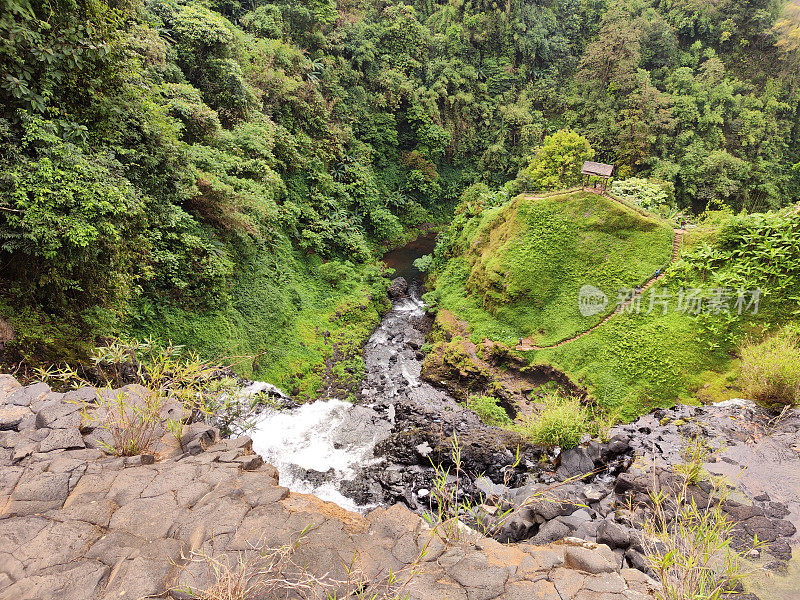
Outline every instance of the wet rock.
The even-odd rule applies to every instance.
[[[622,454],[630,450],[630,438],[627,434],[618,434],[612,436],[607,445],[607,452],[614,455]]]
[[[387,290],[388,293],[391,298],[396,299],[402,298],[407,296],[408,288],[408,283],[406,279],[402,277],[398,277],[393,279]]]

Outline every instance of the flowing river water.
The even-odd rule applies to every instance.
[[[414,325],[414,321],[424,318],[424,305],[421,299],[422,275],[412,264],[415,259],[432,251],[436,234],[428,234],[386,254],[384,262],[409,282],[408,295],[393,300],[392,307],[365,345],[366,375],[359,394],[360,402],[355,404],[336,399],[319,400],[290,410],[267,410],[261,414],[251,434],[254,450],[279,470],[281,483],[293,491],[313,494],[350,510],[364,510],[371,505],[354,499],[352,490],[363,486],[354,482],[365,469],[380,462],[373,454],[376,443],[387,438],[394,424],[394,405],[386,401],[414,390],[443,402],[455,402],[439,391],[420,381],[421,361],[414,349],[424,343],[424,335]],[[264,389],[265,384],[257,382],[242,390],[243,394],[253,394]]]

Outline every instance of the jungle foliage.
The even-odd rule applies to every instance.
[[[702,209],[711,201],[738,208],[780,207],[800,199],[797,13],[778,0],[726,0],[710,3],[652,0],[311,0],[307,2],[208,0],[4,0],[0,12],[0,314],[15,326],[15,355],[30,360],[80,354],[109,331],[152,331],[215,349],[257,353],[299,328],[306,317],[323,328],[356,287],[369,296],[375,285],[367,267],[382,247],[399,241],[421,222],[444,218],[466,188],[477,202],[495,206],[507,199],[507,182],[543,188],[570,184],[574,166],[594,150],[595,159],[617,164],[619,174],[664,181],[678,209]],[[261,335],[249,325],[255,305],[271,312]],[[298,346],[296,359],[279,363],[313,360]]]

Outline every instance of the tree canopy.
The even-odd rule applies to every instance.
[[[448,211],[467,187],[478,182],[495,188],[521,176],[532,187],[553,188],[574,182],[576,164],[590,156],[617,165],[618,174],[664,181],[679,208],[701,210],[710,203],[724,203],[738,210],[785,206],[800,199],[800,97],[797,73],[797,8],[775,0],[728,0],[712,3],[654,0],[339,0],[288,1],[180,0],[8,0],[0,17],[0,106],[0,301],[6,312],[22,308],[69,322],[89,337],[123,314],[137,319],[141,304],[205,311],[230,301],[230,281],[253,256],[276,266],[280,249],[326,260],[370,261],[380,244],[400,240],[405,231]]]

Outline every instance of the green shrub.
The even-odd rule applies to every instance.
[[[520,171],[516,181],[516,187],[518,191],[535,190],[553,190],[574,185],[579,182],[582,163],[594,157],[595,153],[587,139],[570,129],[562,129],[546,137],[542,146],[536,150],[535,155],[528,166]]]
[[[622,180],[618,180],[614,181],[611,187],[611,193],[615,196],[634,203],[646,209],[655,209],[661,206],[672,204],[672,184],[665,182],[658,182],[640,178],[632,177]]]
[[[800,401],[800,339],[794,331],[784,329],[776,335],[757,344],[747,344],[741,349],[742,363],[740,382],[743,392],[756,401],[771,405],[794,405]]]
[[[427,272],[430,268],[432,264],[433,260],[433,254],[426,254],[414,260],[413,264],[415,268],[422,272]]]
[[[401,239],[403,231],[403,226],[400,222],[397,216],[387,209],[382,207],[376,207],[370,211],[369,218],[375,239],[394,241]]]
[[[518,427],[519,432],[531,441],[546,446],[559,446],[564,449],[571,448],[579,444],[581,438],[590,428],[590,422],[589,411],[583,406],[578,398],[571,397],[561,398],[552,394],[545,399],[545,408],[540,413],[526,418]]]
[[[353,264],[348,261],[342,262],[332,260],[318,266],[316,270],[319,277],[333,287],[337,287],[354,276]]]
[[[504,408],[498,405],[498,401],[495,397],[482,395],[471,395],[467,401],[466,406],[477,414],[485,424],[495,426],[511,425],[512,422]]]

